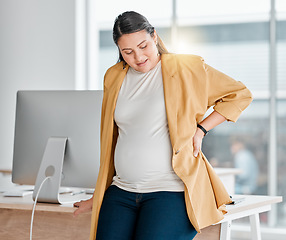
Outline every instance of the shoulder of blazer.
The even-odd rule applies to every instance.
[[[123,62],[118,62],[118,63],[110,67],[106,72],[104,78],[104,86],[105,88],[109,88],[116,80],[121,75],[125,76],[129,67],[127,64],[125,68],[124,69]]]
[[[170,75],[172,75],[172,70],[175,71],[179,71],[186,68],[187,69],[195,71],[196,70],[205,70],[205,63],[203,58],[199,56],[195,55],[187,54],[174,54],[171,53],[167,54],[162,54],[161,58],[162,62],[162,69],[169,72]]]
[[[203,58],[199,56],[195,55],[187,54],[164,54],[161,56],[162,64],[162,71],[163,79],[169,79],[173,77],[176,77],[176,79],[180,79],[182,81],[187,81],[191,77],[194,81],[196,80],[201,81],[202,76],[206,75],[207,68]],[[200,76],[200,78],[197,77]]]
[[[162,54],[161,58],[163,63],[171,63],[177,61],[180,63],[186,62],[191,63],[203,64],[204,63],[204,59],[201,56],[189,54],[177,54],[169,53],[167,54]]]

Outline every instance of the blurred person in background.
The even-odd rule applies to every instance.
[[[259,172],[259,167],[256,159],[254,155],[246,146],[245,142],[241,139],[238,137],[234,137],[236,138],[231,139],[231,152],[233,155],[233,163],[234,167],[242,170],[242,173],[241,173],[236,176],[235,185],[235,193],[238,194],[254,194],[257,187],[257,183]]]

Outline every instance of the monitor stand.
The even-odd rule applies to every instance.
[[[33,194],[33,199],[35,200],[37,194],[42,183],[47,177],[51,178],[47,179],[40,190],[38,198],[38,202],[57,203],[63,204],[68,202],[61,201],[59,193],[60,185],[61,185],[62,171],[65,152],[67,140],[67,137],[49,137],[44,153],[43,157],[38,173]]]

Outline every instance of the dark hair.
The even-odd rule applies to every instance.
[[[116,45],[118,46],[118,41],[121,36],[125,34],[128,34],[144,30],[152,36],[153,38],[154,34],[154,28],[144,16],[136,12],[132,11],[128,11],[119,15],[115,20],[113,28],[113,39]],[[157,41],[157,45],[158,51],[160,54],[164,53],[168,53],[168,52],[162,41],[158,35],[157,36],[158,40]],[[124,60],[119,50],[119,60],[117,61],[124,61]]]

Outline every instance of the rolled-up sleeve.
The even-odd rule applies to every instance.
[[[214,110],[221,114],[223,116],[229,121],[236,122],[242,112],[252,101],[252,95],[249,89],[241,82],[237,81],[223,73],[204,63],[204,67],[206,74],[207,80],[208,102],[208,107],[214,106]]]

